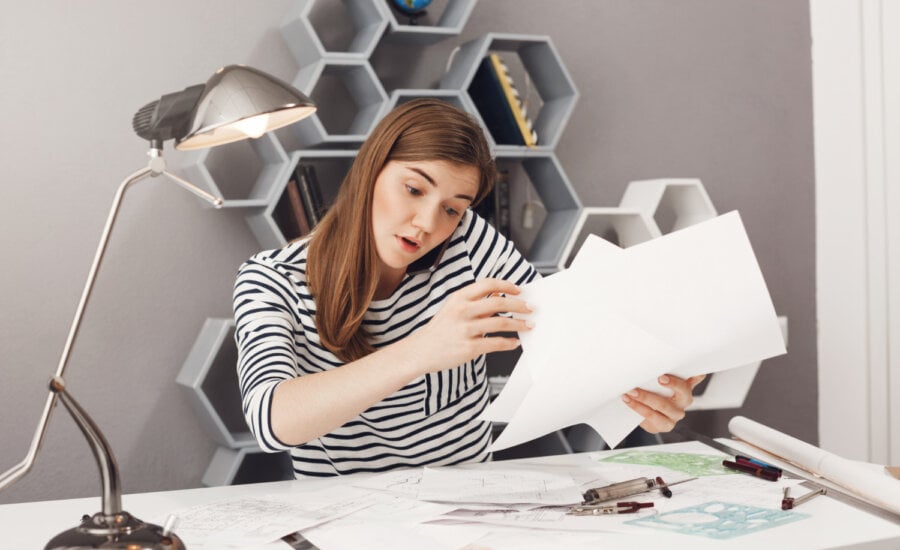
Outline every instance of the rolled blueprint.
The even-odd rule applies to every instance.
[[[873,469],[871,464],[847,459],[826,451],[744,417],[736,416],[730,420],[728,427],[732,435],[812,474],[823,478],[843,488],[862,499],[894,513],[900,514],[900,481],[884,474],[882,468]]]

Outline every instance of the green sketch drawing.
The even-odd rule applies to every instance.
[[[698,477],[715,475],[734,474],[735,472],[722,466],[722,456],[687,453],[676,453],[635,450],[626,451],[601,459],[602,462],[658,466],[664,467]]]
[[[702,536],[714,539],[729,539],[807,518],[809,515],[796,512],[761,508],[744,505],[714,501],[657,515],[629,521],[625,524],[644,526],[677,533]]]

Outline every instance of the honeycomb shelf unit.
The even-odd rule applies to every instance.
[[[218,486],[289,480],[294,478],[290,456],[286,452],[274,453],[267,453],[255,446],[234,449],[220,446],[216,451],[201,480],[202,484],[208,486]]]
[[[315,62],[301,69],[291,83],[321,106],[315,114],[289,127],[294,134],[299,147],[358,147],[365,139],[385,113],[388,97],[379,79],[367,60],[326,58]]]
[[[398,106],[414,99],[425,98],[436,98],[441,99],[465,111],[471,115],[476,115],[476,109],[467,96],[458,90],[426,89],[396,89],[391,92],[385,113],[389,112]]]
[[[623,208],[636,208],[643,211],[657,226],[661,235],[716,217],[717,212],[701,181],[693,178],[659,178],[661,179],[641,180],[630,182],[624,193],[619,206]]]
[[[505,53],[516,57],[540,98],[539,108],[529,107],[529,114],[538,137],[537,145],[532,148],[546,153],[554,150],[577,102],[579,94],[569,73],[548,36],[495,33],[488,33],[462,45],[453,58],[450,67],[440,82],[440,88],[460,90],[468,94],[472,83],[482,59],[491,52]],[[528,147],[496,143],[490,132],[486,132],[493,148],[499,153],[503,151],[515,152]],[[481,125],[486,127],[482,118]]]
[[[273,186],[272,200],[265,206],[255,210],[247,215],[247,223],[263,249],[274,249],[285,245],[287,241],[284,230],[278,225],[273,213],[284,192],[291,175],[301,161],[314,165],[322,183],[321,188],[326,205],[330,203],[336,194],[338,186],[357,154],[357,150],[307,149],[296,151],[290,154],[287,173],[281,179],[271,182]]]
[[[224,198],[223,207],[236,208],[253,208],[264,207],[272,200],[273,182],[280,180],[287,176],[288,156],[280,141],[273,132],[252,140],[245,140],[217,147],[191,151],[182,158],[176,170],[184,178],[198,185],[206,187],[211,193]]]
[[[459,34],[465,26],[476,4],[476,0],[447,0],[444,5],[434,5],[427,7],[425,16],[416,19],[415,24],[410,23],[410,18],[387,5],[382,3],[388,17],[389,27],[389,38],[405,42],[420,44],[431,44]]]
[[[724,371],[709,374],[701,394],[696,395],[693,402],[686,410],[690,411],[701,410],[715,410],[739,408],[743,405],[762,362],[757,362]],[[788,319],[784,316],[777,316],[786,347],[788,343]]]
[[[234,338],[234,321],[230,318],[208,318],[204,323],[176,379],[177,384],[183,388],[195,413],[204,425],[208,434],[221,445],[233,449],[257,446],[255,439],[249,430],[243,417],[236,368],[238,354]]]
[[[344,36],[333,39],[322,35],[314,24],[315,10],[321,4],[316,0],[298,0],[286,18],[286,22],[281,28],[282,35],[298,66],[302,67],[316,62],[324,58],[339,58],[364,61],[368,60],[385,31],[388,20],[383,0],[341,0],[340,2],[328,1],[329,6],[344,10],[339,15],[342,23],[349,21],[351,25],[341,24],[341,30],[350,30]]]
[[[660,235],[658,228],[647,216],[642,210],[617,207],[586,207],[581,209],[573,231],[561,254],[561,263],[556,266],[560,270],[567,269],[589,234],[600,236],[624,248],[649,240]]]
[[[525,256],[542,273],[548,274],[558,270],[565,245],[575,227],[582,206],[573,186],[569,180],[555,154],[551,152],[499,150],[495,152],[498,169],[503,170],[518,166],[529,182],[520,182],[524,185],[529,183],[536,192],[547,214]]]
[[[561,262],[555,267],[560,270],[567,268],[589,234],[596,234],[623,248],[629,247],[651,239],[716,217],[717,212],[701,180],[693,178],[659,178],[629,182],[618,207],[587,207],[580,210],[573,230],[562,247]]]
[[[341,109],[322,108],[312,116],[291,126],[298,148],[314,146],[349,147],[358,146],[382,115],[387,101],[387,95],[378,77],[369,64],[369,59],[387,29],[389,16],[383,0],[344,0],[340,2],[311,0],[299,0],[281,28],[281,34],[299,69],[291,83],[321,106],[340,105]],[[338,20],[331,19],[328,28],[344,31],[345,36],[331,39],[321,34],[312,21],[318,7],[343,10]]]

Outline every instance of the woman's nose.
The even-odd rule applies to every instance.
[[[417,211],[413,219],[413,225],[426,233],[430,233],[434,231],[436,225],[436,221],[438,213],[436,208],[432,208],[422,208]]]

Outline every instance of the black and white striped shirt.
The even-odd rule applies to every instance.
[[[271,400],[276,385],[283,380],[340,367],[342,362],[321,345],[315,322],[315,303],[307,287],[306,270],[308,240],[301,240],[279,249],[258,253],[240,267],[234,290],[235,336],[239,352],[238,375],[245,417],[262,450],[270,452],[290,450],[296,476],[321,476],[487,460],[491,434],[490,423],[476,420],[488,403],[488,388],[484,355],[457,367],[421,376],[332,432],[298,446],[285,445],[273,433],[270,421]],[[481,278],[502,278],[520,286],[538,277],[536,270],[515,250],[514,245],[469,209],[455,231],[437,269],[406,276],[391,297],[371,302],[363,322],[376,349],[400,340],[427,323],[451,293]]]

